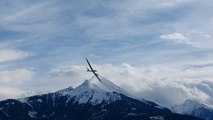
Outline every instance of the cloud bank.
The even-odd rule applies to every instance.
[[[131,65],[124,63],[124,64],[116,66],[111,64],[97,65],[93,65],[98,71],[100,75],[110,80],[134,95],[140,97],[156,102],[164,106],[170,106],[181,103],[187,99],[196,99],[207,102],[213,105],[213,98],[212,94],[213,90],[213,81],[212,68],[213,66],[209,66],[197,69],[191,68],[186,69],[182,68],[169,67],[161,66],[155,66],[147,68],[131,66]],[[81,83],[83,78],[87,78],[87,79],[92,77],[92,74],[86,73],[85,66],[71,67],[61,68],[53,71],[49,73],[52,79],[60,79],[64,80],[61,82],[69,81],[73,86],[77,86]],[[63,79],[68,77],[69,75],[69,79]]]

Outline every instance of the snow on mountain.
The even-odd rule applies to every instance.
[[[185,114],[190,115],[201,118],[205,120],[213,120],[213,106],[203,102],[196,100],[186,100],[183,104],[177,105],[172,108],[173,112],[175,112],[181,114]]]
[[[81,103],[86,103],[88,102],[92,104],[98,104],[104,101],[107,102],[112,102],[121,99],[119,93],[127,95],[128,93],[123,90],[123,89],[116,85],[106,79],[102,78],[101,81],[100,81],[96,79],[89,80],[85,80],[84,83],[77,87],[73,89],[72,87],[67,88],[59,91],[57,91],[57,93],[63,95],[67,95],[71,97],[69,98],[73,98],[74,97],[76,102]],[[118,94],[114,94],[114,93],[118,93]]]
[[[108,80],[104,78],[101,78],[101,81],[98,80],[94,78],[95,79],[89,80],[85,80],[84,83],[79,86],[75,88],[70,87],[59,91],[57,91],[65,94],[79,94],[79,93],[87,91],[92,89],[94,90],[105,92],[113,92],[120,93],[124,94],[122,93],[126,94],[126,91],[121,88]]]
[[[190,100],[186,100],[183,104],[177,105],[173,107],[172,108],[173,111],[177,113],[184,114],[188,114],[192,113],[192,111],[196,109],[203,108],[211,110],[213,110],[213,106],[209,105],[208,104],[197,100],[193,100],[189,99]]]
[[[11,99],[0,101],[0,120],[19,120],[23,119],[30,120],[71,120],[69,119],[76,120],[116,120],[136,120],[140,119],[147,120],[199,120],[201,119],[187,115],[183,115],[172,113],[169,109],[159,106],[151,101],[147,101],[143,99],[135,99],[126,95],[129,95],[121,88],[106,79],[102,78],[100,82],[97,79],[85,80],[83,84],[75,88],[70,87],[53,93],[49,93],[41,95],[37,95],[19,99]]]

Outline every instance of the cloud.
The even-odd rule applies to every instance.
[[[32,6],[24,8],[26,9],[15,11],[15,13],[11,15],[10,14],[6,16],[1,19],[0,20],[1,25],[11,23],[9,22],[14,22],[15,20],[15,22],[19,21],[19,19],[27,18],[24,16],[28,15],[33,12],[39,9],[48,5],[49,4],[51,3],[49,2],[45,2],[47,3],[37,4],[36,4]]]
[[[123,64],[122,66],[110,66],[112,67],[103,66],[99,68],[101,70],[101,74],[114,82],[127,90],[130,90],[134,94],[143,98],[154,101],[162,105],[169,106],[180,103],[187,99],[198,99],[204,101],[210,102],[213,96],[212,96],[211,92],[213,92],[213,88],[204,82],[207,81],[213,84],[213,75],[211,74],[213,71],[209,68],[185,70],[185,71],[180,68],[176,67],[155,66],[146,68],[139,67],[135,67],[127,64]],[[170,96],[174,94],[176,96]]]
[[[161,26],[163,30],[163,28],[169,24],[161,18],[165,13],[165,15],[169,14],[169,11],[173,10],[180,5],[186,4],[192,2],[194,2],[194,0],[175,0],[171,1],[167,0],[160,1],[150,0],[151,1],[138,0],[134,1],[136,2],[124,1],[121,3],[117,1],[109,2],[106,3],[106,5],[102,5],[105,4],[101,2],[100,5],[104,7],[100,8],[105,11],[107,13],[100,16],[98,16],[85,14],[81,14],[77,17],[76,22],[75,22],[78,27],[82,29],[83,28],[85,29],[85,33],[91,37],[92,37],[103,40],[119,39],[124,38],[138,36],[143,36],[150,35],[160,32],[154,28]],[[162,16],[157,15],[162,13]],[[148,32],[151,31],[153,32]]]
[[[10,98],[15,98],[19,97],[27,92],[27,91],[22,88],[24,86],[30,82],[32,82],[33,77],[35,76],[35,72],[25,69],[18,69],[14,70],[10,70],[6,71],[7,70],[1,70],[0,73],[0,100]]]
[[[212,94],[213,90],[213,80],[212,69],[207,68],[197,69],[191,69],[183,70],[182,68],[176,67],[155,66],[143,68],[144,67],[136,67],[125,63],[121,65],[103,64],[105,65],[93,65],[94,68],[98,70],[98,73],[126,90],[134,95],[153,101],[161,105],[166,106],[172,106],[181,103],[187,99],[196,99],[207,102],[212,104],[213,98]],[[77,66],[71,67],[63,67],[53,71],[55,72],[50,72],[51,79],[57,78],[61,78],[60,80],[64,78],[69,78],[69,84],[75,87],[80,84],[86,78],[88,79],[92,77],[92,73],[86,73],[85,66]],[[63,80],[60,82],[64,82]]]
[[[39,1],[26,1],[12,2],[10,1],[6,2],[2,2],[1,5],[2,5],[0,10],[5,11],[4,13],[0,15],[0,27],[1,25],[0,33],[0,35],[2,31],[4,33],[2,36],[3,40],[0,42],[3,43],[7,48],[7,46],[15,48],[20,47],[26,46],[30,44],[40,43],[40,42],[48,40],[52,37],[59,35],[54,33],[57,33],[65,29],[64,25],[66,24],[67,26],[67,23],[60,23],[63,21],[61,16],[60,12],[66,8],[59,8],[61,7],[58,3],[57,5],[57,0],[52,0],[54,1],[47,1],[43,2]],[[7,34],[12,34],[8,36]]]
[[[0,71],[0,83],[5,85],[9,85],[13,86],[22,84],[27,81],[31,80],[34,75],[34,73],[35,72],[24,69],[16,69],[18,70],[6,71]]]
[[[85,80],[91,78],[92,76],[86,72],[85,66],[71,66],[73,67],[61,66],[63,67],[56,68],[49,71],[46,79],[46,84],[47,82],[48,86],[55,86],[54,90],[60,89],[65,87],[69,87],[66,85],[71,85],[71,86],[75,87],[79,85]],[[64,84],[61,84],[62,83]]]
[[[166,7],[173,7],[181,4],[197,1],[195,0],[174,0],[172,1],[168,0],[164,0],[161,2],[161,6]]]
[[[32,53],[27,52],[18,50],[10,49],[0,49],[0,62],[5,62],[9,61],[22,59],[27,57],[32,56]]]
[[[12,87],[9,87],[4,85],[0,85],[0,100],[5,99],[11,98],[15,98],[22,94],[23,92],[24,94],[24,91],[20,89]]]
[[[179,33],[171,33],[173,34],[169,34],[161,35],[160,38],[164,40],[171,41],[178,43],[185,44],[192,44],[187,37],[186,37]]]

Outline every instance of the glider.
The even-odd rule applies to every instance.
[[[89,61],[88,61],[87,57],[86,60],[89,66],[89,68],[87,68],[87,72],[92,72],[101,83],[101,79],[98,77],[98,74],[96,73],[98,71],[93,69]],[[90,68],[90,69],[89,69]]]

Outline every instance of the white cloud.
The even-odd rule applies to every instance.
[[[184,44],[192,44],[188,38],[179,33],[171,33],[173,34],[169,34],[161,35],[160,38],[164,40],[171,41]]]
[[[173,7],[177,5],[184,4],[182,3],[187,3],[192,2],[197,0],[171,0],[173,1],[169,0],[162,0],[160,4],[161,6],[166,7]]]
[[[160,39],[168,42],[172,42],[174,43],[190,45],[199,49],[204,49],[202,50],[212,48],[212,43],[211,45],[212,40],[211,42],[212,37],[211,37],[212,35],[208,33],[200,31],[196,31],[192,30],[193,31],[188,30],[190,31],[183,32],[185,33],[184,35],[180,33],[177,32],[169,34],[164,34],[160,35]]]
[[[212,70],[208,68],[196,69],[190,69],[184,70],[180,68],[161,66],[154,66],[149,68],[137,67],[132,66],[128,64],[124,64],[116,66],[109,64],[102,65],[93,65],[94,68],[98,70],[98,73],[108,79],[130,92],[137,96],[153,101],[166,106],[170,106],[181,103],[187,99],[197,99],[208,102],[208,103],[212,104],[213,98],[212,94],[213,90],[213,79]],[[90,79],[93,75],[90,73],[86,73],[85,66],[78,66],[73,67],[60,68],[56,71],[50,73],[52,77],[52,79],[60,76],[60,81],[70,85],[75,86],[79,85],[85,78]],[[69,82],[64,82],[62,79],[66,77]]]
[[[20,89],[12,87],[4,86],[5,85],[0,85],[0,100],[5,99],[11,98],[15,98],[19,96],[23,93],[24,93],[24,91]]]
[[[31,80],[34,75],[34,73],[35,72],[24,69],[16,69],[18,70],[6,71],[0,71],[0,83],[9,86],[7,85],[11,86],[15,86],[21,84],[22,84],[27,81]]]
[[[13,60],[17,60],[25,58],[32,55],[31,53],[23,51],[11,49],[0,49],[0,62],[4,62]]]
[[[47,78],[45,79],[47,84],[50,86],[54,86],[55,87],[54,90],[56,90],[66,87],[68,87],[68,85],[75,87],[82,83],[84,80],[89,79],[92,77],[89,73],[88,75],[85,68],[85,66],[76,66],[68,67],[62,66],[64,67],[60,67],[49,71]]]
[[[15,70],[5,71],[0,71],[0,100],[10,98],[15,98],[19,97],[27,92],[25,91],[27,90],[22,90],[24,89],[19,86],[22,86],[28,82],[32,80],[35,74],[34,72],[26,69],[19,69]]]
[[[163,105],[167,105],[167,106],[176,104],[180,103],[189,98],[194,99],[198,99],[204,101],[210,102],[213,98],[211,92],[213,92],[213,88],[204,82],[207,81],[213,84],[213,79],[212,70],[208,68],[198,69],[182,70],[182,68],[169,67],[163,66],[155,66],[148,68],[136,67],[126,64],[121,65],[123,66],[102,66],[96,69],[100,69],[100,74],[106,77],[127,90],[130,90],[132,93],[142,97],[156,102]],[[205,89],[203,88],[208,87]]]

